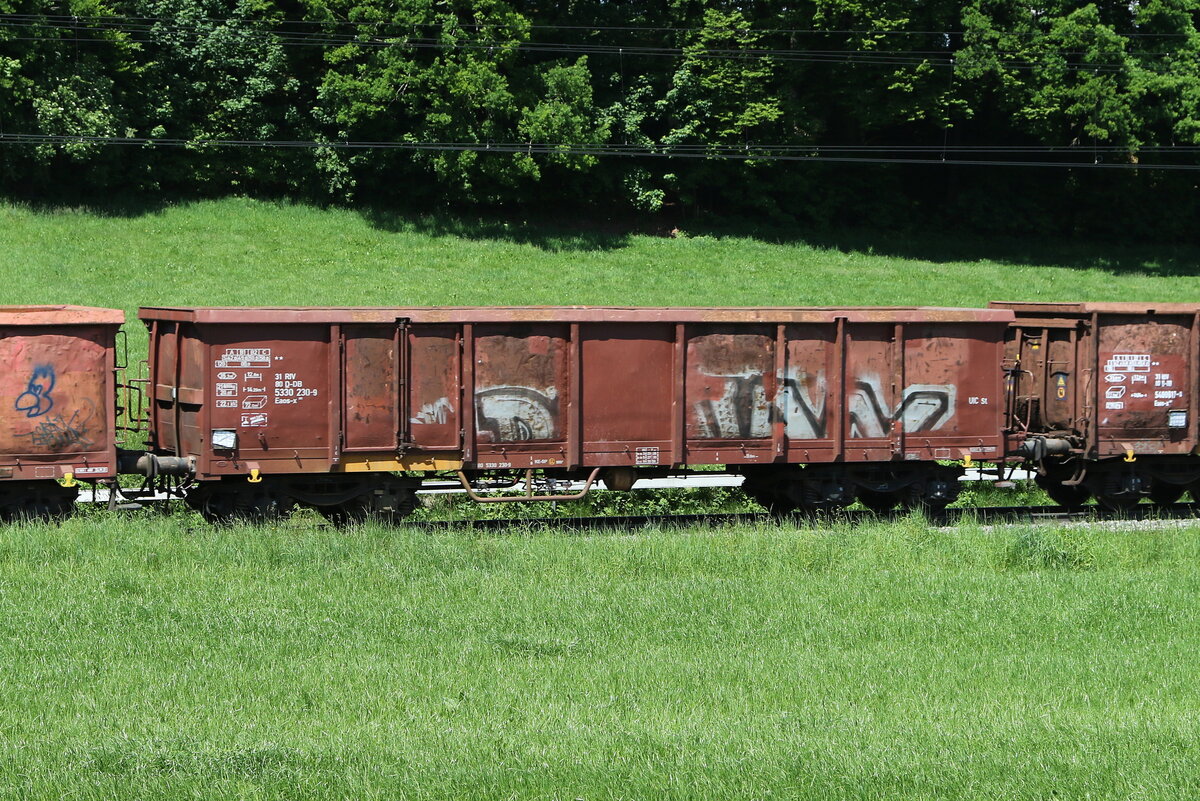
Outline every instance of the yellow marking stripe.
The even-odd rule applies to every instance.
[[[400,459],[388,456],[380,457],[356,454],[348,456],[344,454],[339,464],[334,466],[334,471],[345,472],[387,472],[410,471],[445,471],[461,469],[463,464],[461,460],[423,455],[416,455]]]

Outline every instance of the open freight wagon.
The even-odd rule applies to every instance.
[[[61,516],[71,508],[78,493],[77,482],[115,478],[118,470],[116,443],[116,339],[125,314],[119,310],[63,305],[0,306],[0,428],[0,520]]]
[[[422,476],[440,472],[456,478],[479,498],[478,484],[529,471],[628,488],[640,477],[716,464],[747,475],[747,489],[766,504],[778,507],[841,505],[860,497],[882,507],[909,499],[944,504],[957,492],[957,469],[938,463],[1002,459],[1004,394],[1001,354],[1011,311],[931,308],[143,308],[138,315],[150,329],[150,446],[157,456],[185,458],[201,484],[197,504],[212,517],[241,512],[265,515],[294,503],[309,504],[332,516],[407,512]]]
[[[1041,470],[1037,481],[1058,503],[1072,508],[1094,497],[1107,508],[1129,507],[1147,496],[1161,504],[1173,503],[1189,488],[1200,498],[1200,420],[1197,416],[1197,395],[1200,390],[1200,304],[993,302],[990,307],[1015,312],[1005,351],[1011,395],[1008,424],[1018,451]]]

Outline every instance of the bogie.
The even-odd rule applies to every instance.
[[[882,514],[891,511],[900,501],[899,493],[893,492],[882,492],[863,488],[858,491],[858,500],[869,510],[878,514]]]
[[[1036,485],[1045,492],[1055,504],[1067,510],[1072,511],[1082,508],[1092,497],[1092,490],[1082,481],[1083,475],[1077,475],[1078,464],[1071,462],[1057,463],[1045,464],[1035,478]]]
[[[71,516],[74,512],[75,502],[79,491],[78,487],[64,487],[52,480],[15,481],[0,483],[0,522],[59,522]]]
[[[1150,500],[1155,504],[1161,506],[1168,506],[1179,501],[1187,489],[1187,487],[1181,484],[1176,484],[1161,480],[1156,480],[1151,483],[1149,494]]]
[[[785,513],[797,510],[808,512],[826,512],[844,508],[858,500],[867,508],[877,513],[884,513],[899,505],[905,508],[938,511],[955,501],[959,496],[961,468],[936,464],[911,463],[900,467],[888,465],[810,466],[802,468],[758,469],[747,477],[743,489],[750,497],[774,513]]]
[[[198,483],[187,492],[186,501],[208,521],[217,524],[278,522],[290,516],[298,506],[311,507],[335,525],[346,525],[374,520],[396,524],[416,508],[416,481],[383,474],[365,474],[352,478],[297,478],[286,476],[269,476],[252,483],[240,478]]]

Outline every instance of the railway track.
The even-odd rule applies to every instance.
[[[409,524],[417,528],[439,532],[463,530],[488,531],[547,528],[584,531],[595,530],[615,530],[634,531],[653,526],[725,525],[773,522],[784,524],[791,522],[859,523],[874,520],[896,520],[907,516],[907,512],[899,510],[882,515],[864,510],[842,510],[837,512],[814,516],[792,515],[777,517],[767,513],[670,514],[565,518],[490,519],[447,521],[419,521]],[[952,525],[964,520],[973,520],[989,525],[1040,522],[1098,522],[1152,520],[1184,520],[1200,517],[1200,503],[1189,502],[1160,507],[1149,504],[1142,504],[1120,512],[1110,512],[1094,507],[1078,511],[1065,511],[1055,506],[1027,506],[950,509],[928,515],[933,524]]]
[[[639,490],[737,488],[744,484],[744,475],[714,472],[655,478],[639,479],[633,488]],[[974,467],[966,469],[960,480],[968,485],[978,482],[994,483],[996,479],[995,468]],[[447,481],[434,485],[427,486],[418,490],[418,495],[465,495],[465,491],[459,484]],[[81,504],[108,504],[109,490],[104,487],[82,489],[76,503]],[[1005,471],[1005,479],[1011,481],[1032,481],[1035,473],[1017,468]],[[556,484],[558,491],[566,493],[580,492],[586,485],[585,481],[563,481]],[[171,500],[172,496],[161,493],[155,493],[141,498],[142,503],[153,503]],[[526,486],[523,481],[511,488],[517,492],[525,491]],[[610,491],[601,486],[594,486],[591,493],[605,493]]]
[[[841,510],[812,515],[794,514],[775,516],[768,512],[668,514],[572,517],[513,518],[405,521],[406,525],[422,530],[443,532],[460,530],[491,531],[542,529],[552,528],[578,531],[599,530],[634,531],[649,527],[708,525],[713,527],[750,523],[840,523],[857,524],[877,520],[897,520],[908,516],[908,511],[897,509],[883,514],[862,510]],[[933,524],[950,526],[964,520],[973,520],[986,525],[1045,522],[1081,523],[1095,522],[1181,520],[1200,518],[1200,502],[1182,502],[1165,506],[1143,503],[1115,513],[1093,505],[1076,511],[1067,511],[1055,506],[1020,506],[953,508],[926,515]],[[671,480],[672,485],[682,488],[700,486],[737,486],[725,476],[695,484],[684,480]],[[132,510],[172,500],[166,496],[152,496],[136,502],[118,504],[117,508]],[[107,492],[98,492],[94,498],[90,492],[79,498],[78,503],[107,503]]]

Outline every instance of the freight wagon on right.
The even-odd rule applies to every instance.
[[[1017,317],[1008,330],[1005,352],[1010,450],[1037,469],[1037,482],[1060,506],[1077,507],[1094,497],[1099,504],[1110,509],[1126,508],[1146,497],[1159,504],[1176,503],[1188,489],[1200,500],[1200,431],[1197,414],[1200,374],[1200,304],[1082,303],[1038,303],[992,302],[991,308],[1012,310]]]

